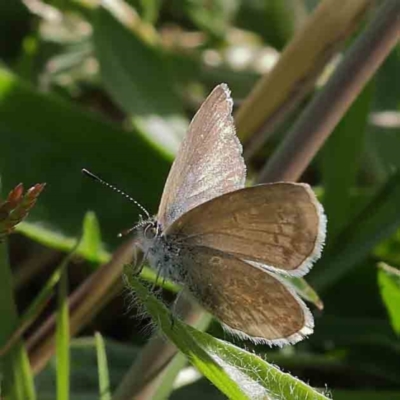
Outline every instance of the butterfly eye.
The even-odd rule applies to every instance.
[[[152,226],[147,226],[144,231],[145,236],[147,239],[151,239],[155,238],[157,234],[157,230],[156,227]]]

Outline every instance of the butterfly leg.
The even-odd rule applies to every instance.
[[[177,309],[177,306],[184,291],[182,288],[182,291],[181,289],[176,297],[171,309],[170,318],[170,324],[171,329],[173,329],[175,322],[176,318],[180,317]]]
[[[155,290],[156,285],[157,287],[157,283],[160,277],[161,271],[161,267],[162,266],[158,267],[155,280],[154,280],[151,290],[151,292],[154,292]]]

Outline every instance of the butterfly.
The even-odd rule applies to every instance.
[[[150,265],[163,276],[183,285],[203,307],[222,323],[224,328],[242,338],[272,345],[280,345],[296,343],[313,332],[314,322],[311,312],[282,276],[303,276],[320,256],[326,233],[326,220],[322,207],[307,184],[283,182],[266,184],[245,188],[246,168],[242,154],[242,147],[236,135],[232,113],[233,104],[227,84],[220,84],[210,94],[194,117],[178,152],[167,179],[156,218],[140,223],[136,233],[138,245],[145,255]]]
[[[312,314],[284,276],[304,276],[320,256],[326,235],[326,218],[322,207],[311,188],[307,184],[284,182],[245,187],[246,168],[242,153],[242,147],[236,134],[232,113],[233,104],[227,84],[219,84],[208,96],[192,120],[169,173],[156,217],[152,218],[142,206],[132,199],[149,217],[135,225],[136,244],[142,251],[150,266],[162,276],[180,284],[231,333],[254,342],[281,346],[298,342],[313,332],[314,322]],[[86,174],[100,181],[96,176],[84,170]]]

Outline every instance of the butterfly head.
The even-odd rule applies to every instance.
[[[155,219],[149,219],[151,220],[143,221],[141,225],[138,229],[139,233],[140,234],[146,239],[150,240],[154,239],[160,235],[161,233],[161,227],[157,220]]]
[[[135,235],[140,243],[144,244],[144,245],[144,247],[148,247],[145,244],[154,243],[158,237],[160,237],[162,232],[161,227],[159,223],[156,218],[152,218],[140,221],[139,223],[129,230],[135,232]]]

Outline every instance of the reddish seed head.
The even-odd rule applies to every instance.
[[[24,188],[22,182],[15,187],[15,188],[11,190],[8,196],[8,202],[12,205],[10,206],[15,207],[21,199],[23,192]]]

